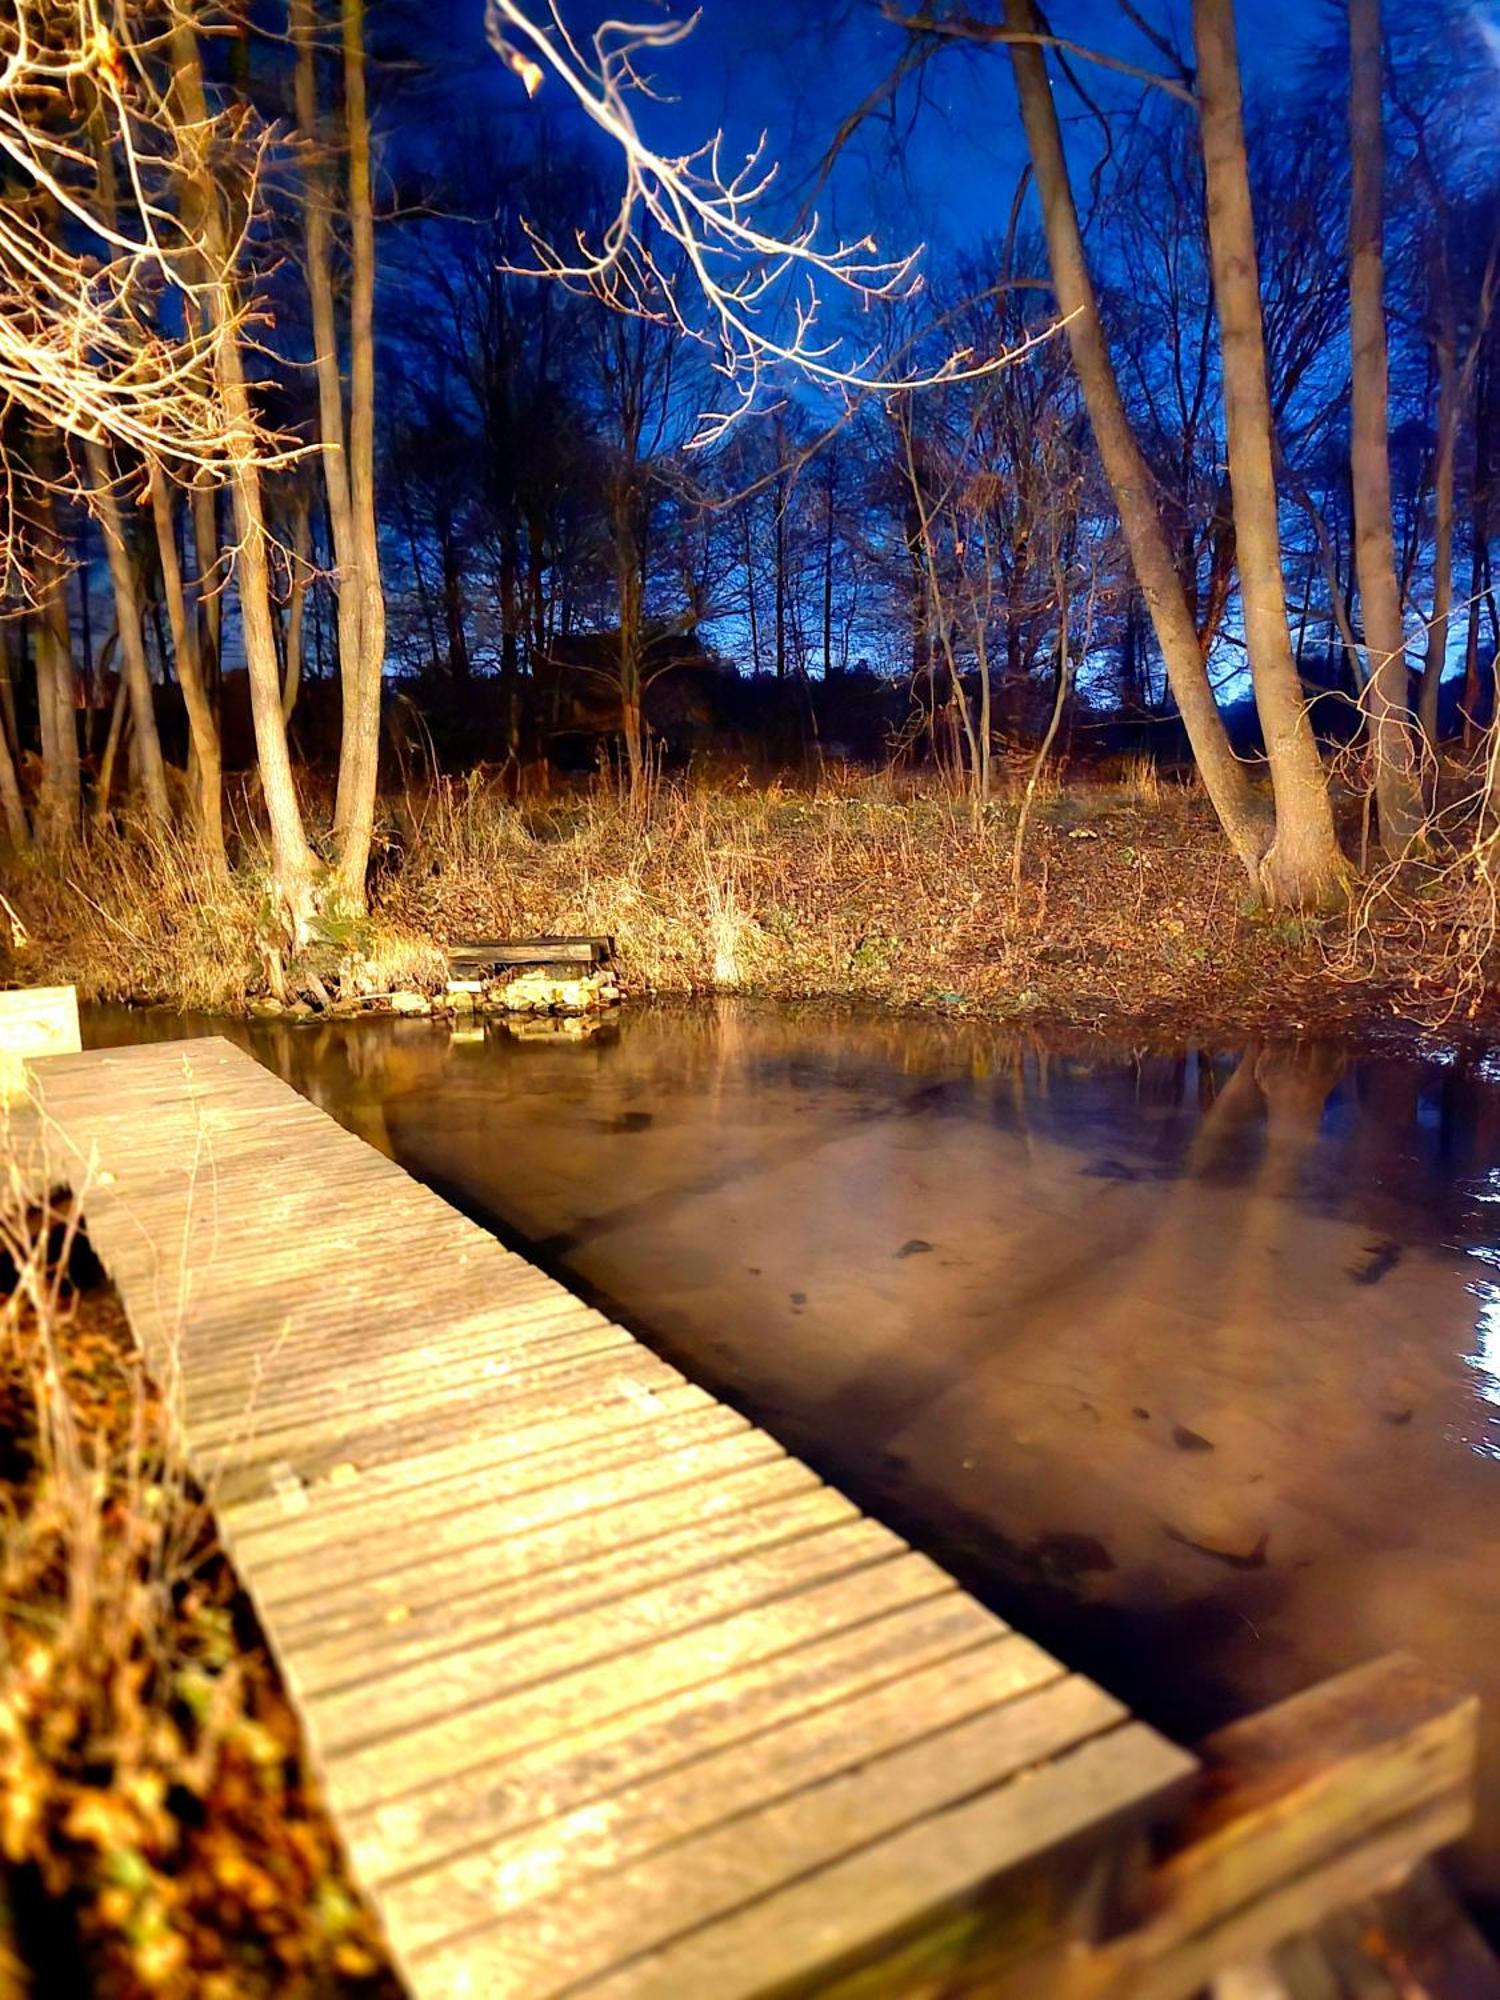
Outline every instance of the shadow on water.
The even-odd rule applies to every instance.
[[[1500,1065],[1475,1056],[1375,1054],[1326,1044],[1147,1054],[978,1026],[728,1005],[633,1010],[593,1039],[523,1041],[409,1021],[245,1027],[98,1011],[85,1029],[93,1043],[227,1031],[329,1112],[585,1291],[956,1570],[992,1602],[1182,1740],[1380,1650],[1401,1644],[1446,1664],[1487,1696],[1484,1807],[1466,1874],[1485,1901],[1500,1897],[1500,1220]]]

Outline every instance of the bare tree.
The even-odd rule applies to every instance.
[[[1267,900],[1273,906],[1320,909],[1343,900],[1348,872],[1336,840],[1328,788],[1293,657],[1282,573],[1271,411],[1232,0],[1193,0],[1192,14],[1214,289],[1219,322],[1223,394],[1243,615],[1253,684],[1269,762],[1276,810],[1275,838],[1259,862],[1259,878]]]
[[[1253,883],[1275,897],[1283,892],[1279,879],[1265,876],[1262,863],[1273,842],[1273,825],[1231,746],[1208,677],[1205,656],[1157,506],[1154,483],[1125,410],[1089,270],[1044,54],[1036,39],[1012,40],[1009,53],[1043,216],[1053,284],[1098,447],[1113,492],[1135,572],[1205,787],[1233,848]],[[1034,0],[1005,0],[1005,27],[1018,37],[1040,37],[1044,30]]]
[[[1421,796],[1409,710],[1409,684],[1401,596],[1396,570],[1388,437],[1389,411],[1387,338],[1384,293],[1383,210],[1384,145],[1380,0],[1349,0],[1351,181],[1349,279],[1352,358],[1351,397],[1351,463],[1356,559],[1368,668],[1369,716],[1381,837],[1388,855],[1400,855],[1421,827]]]

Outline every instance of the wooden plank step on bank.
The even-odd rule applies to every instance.
[[[459,941],[448,946],[449,967],[456,977],[531,967],[549,966],[590,970],[614,963],[614,940],[606,936],[550,937],[503,940],[499,939]]]
[[[1402,1872],[1465,1824],[1473,1762],[1473,1704],[1405,1662],[1385,1663],[1255,1723],[1202,1764],[957,1589],[952,1579],[729,1410],[225,1042],[211,1039],[48,1058],[31,1072],[39,1110],[9,1128],[38,1183],[70,1182],[152,1367],[176,1399],[185,1443],[295,1698],[356,1874],[383,1916],[397,1964],[415,1995],[718,2000],[804,1993],[1183,1995]]]

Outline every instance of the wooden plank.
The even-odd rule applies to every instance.
[[[737,1742],[494,1840],[482,1849],[390,1884],[384,1906],[399,1918],[411,1952],[419,1954],[510,1922],[515,1910],[551,1896],[615,1899],[617,1885],[597,1878],[791,1798],[836,1777],[844,1779],[871,1760],[910,1747],[915,1734],[936,1751],[946,1747],[939,1733],[1062,1678],[1062,1668],[1031,1642],[1012,1633],[853,1693],[833,1707],[820,1707],[775,1724],[756,1737],[751,1755]],[[540,1914],[544,1929],[556,1919],[556,1911]]]
[[[1192,1762],[1135,1725],[1120,1727],[1121,1707],[1080,1677],[1072,1676],[722,1826],[620,1872],[607,1898],[593,1881],[509,1916],[499,1926],[413,1956],[433,1990],[511,2000],[545,2000],[564,1991],[655,2000],[702,1994],[722,2000],[782,1990],[793,1978],[808,1983],[961,1894],[993,1882],[1007,1865],[1094,1825],[1113,1808],[1136,1802],[1144,1780],[1157,1789],[1191,1773]],[[959,1770],[971,1802],[954,1806],[950,1775]]]
[[[78,1052],[82,1047],[76,992],[73,985],[6,989],[0,990],[0,1055],[23,1058],[47,1057]]]
[[[1396,1654],[1363,1665],[1216,1734],[1202,1747],[1209,1781],[1196,1810],[1180,1830],[1177,1847],[1156,1869],[1152,1883],[1153,1916],[1136,1934],[1074,1970],[1054,1989],[1060,1994],[1130,1996],[1130,2000],[1178,2000],[1199,1990],[1222,1966],[1252,1957],[1404,1873],[1436,1848],[1461,1835],[1472,1821],[1479,1704],[1473,1696],[1408,1656]]]
[[[711,1623],[695,1624],[650,1644],[635,1640],[631,1650],[614,1657],[600,1652],[592,1616],[541,1629],[504,1649],[502,1661],[488,1661],[488,1687],[461,1655],[452,1676],[463,1704],[429,1716],[423,1695],[422,1727],[409,1728],[412,1677],[399,1675],[392,1689],[373,1682],[357,1705],[337,1700],[311,1702],[308,1709],[329,1752],[329,1781],[346,1810],[357,1811],[403,1790],[430,1790],[490,1763],[506,1750],[557,1730],[575,1706],[596,1715],[618,1712],[664,1690],[692,1691],[734,1665],[899,1603],[932,1594],[936,1579],[930,1565],[916,1556],[864,1555],[839,1543],[804,1553],[804,1587],[791,1594],[755,1602]]]
[[[827,1493],[803,1466],[774,1452],[686,1482],[655,1483],[649,1491],[489,1542],[486,1560],[478,1566],[471,1547],[436,1553],[418,1565],[368,1579],[331,1583],[325,1591],[282,1605],[277,1627],[316,1663],[319,1650],[374,1627],[398,1626],[430,1615],[440,1620],[450,1605],[460,1605],[470,1596],[505,1595],[518,1581],[545,1592],[559,1574],[585,1585],[598,1566],[613,1574],[629,1576],[631,1558],[656,1537],[750,1509],[768,1493],[778,1495],[810,1482],[818,1493]]]
[[[440,1759],[414,1749],[406,1759],[407,1774],[416,1782],[444,1772],[483,1736],[460,1718],[469,1710],[502,1701],[509,1689],[557,1677],[608,1659],[626,1680],[636,1671],[632,1656],[645,1648],[663,1649],[647,1666],[652,1672],[679,1639],[695,1635],[710,1647],[717,1644],[722,1623],[906,1552],[890,1532],[856,1515],[817,1523],[807,1532],[751,1549],[730,1547],[713,1566],[611,1597],[578,1613],[524,1621],[497,1634],[458,1618],[442,1656],[404,1665],[381,1662],[377,1672],[317,1697],[318,1731],[331,1754],[364,1748],[441,1720],[455,1746]]]
[[[385,1583],[399,1590],[404,1569],[424,1567],[446,1551],[462,1551],[474,1561],[504,1539],[616,1506],[621,1500],[703,1483],[718,1473],[770,1461],[782,1456],[780,1448],[731,1412],[713,1406],[678,1420],[685,1437],[671,1449],[640,1458],[634,1450],[612,1456],[588,1446],[577,1454],[572,1470],[504,1498],[418,1524],[408,1535],[370,1540],[354,1535],[338,1549],[336,1582],[330,1575],[330,1554],[326,1545],[280,1557],[274,1539],[253,1557],[258,1600],[271,1607],[312,1597],[325,1603],[344,1582],[378,1594]]]
[[[906,1558],[840,1578],[767,1607],[760,1607],[714,1628],[639,1652],[623,1663],[591,1663],[574,1672],[516,1692],[451,1720],[459,1726],[430,1731],[422,1747],[428,1763],[449,1767],[447,1776],[430,1776],[404,1795],[393,1782],[390,1764],[381,1779],[379,1747],[339,1760],[329,1777],[348,1816],[347,1839],[371,1877],[377,1881],[479,1841],[493,1824],[497,1802],[507,1800],[512,1768],[519,1755],[589,1726],[642,1718],[654,1709],[674,1732],[690,1730],[701,1702],[713,1702],[719,1685],[742,1671],[841,1632],[944,1596],[954,1588],[918,1558]]]
[[[552,964],[595,966],[610,963],[615,955],[613,938],[601,936],[592,937],[468,940],[457,942],[448,947],[448,960],[452,969],[495,968]]]
[[[657,1691],[635,1706],[604,1716],[574,1709],[558,1732],[543,1736],[455,1785],[380,1805],[349,1821],[355,1845],[372,1881],[396,1880],[406,1872],[392,1858],[401,1854],[430,1855],[432,1861],[482,1850],[487,1839],[550,1819],[736,1746],[752,1758],[763,1733],[790,1719],[840,1707],[870,1688],[897,1682],[937,1661],[954,1659],[994,1638],[994,1625],[973,1601],[951,1589],[849,1622],[730,1669],[686,1705],[675,1690]]]
[[[299,1683],[309,1695],[352,1690],[369,1677],[444,1656],[458,1641],[496,1643],[532,1626],[599,1612],[624,1597],[650,1593],[660,1585],[698,1583],[723,1565],[851,1519],[853,1511],[841,1497],[816,1484],[805,1484],[738,1511],[710,1514],[631,1546],[627,1565],[614,1554],[507,1584],[493,1580],[487,1564],[485,1585],[416,1610],[403,1606],[403,1615],[362,1622],[354,1632],[304,1637],[298,1643]],[[774,1461],[750,1473],[768,1483],[771,1474],[784,1481],[798,1470],[788,1461]]]
[[[1137,1922],[1107,1943],[1064,1951],[1032,1935],[1023,1954],[993,1910],[979,1913],[945,1940],[927,1938],[893,1971],[905,2000],[948,2000],[971,1993],[989,2000],[1191,2000],[1229,1967],[1256,1964],[1284,1940],[1315,1927],[1332,1913],[1401,1879],[1418,1861],[1463,1833],[1472,1817],[1476,1702],[1411,1659],[1397,1655],[1362,1666],[1216,1734],[1203,1747],[1205,1778],[1190,1809],[1173,1826],[1171,1847],[1148,1874]],[[866,1989],[851,1983],[847,2000]]]

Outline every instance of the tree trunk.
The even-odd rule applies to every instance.
[[[0,807],[3,811],[7,836],[13,853],[24,853],[31,846],[31,832],[19,779],[18,762],[20,744],[12,680],[12,648],[20,627],[13,622],[0,632]]]
[[[35,822],[39,842],[54,849],[70,845],[78,833],[81,816],[81,787],[70,637],[65,594],[65,574],[57,555],[50,497],[43,500],[43,534],[47,550],[38,560],[41,579],[39,614],[34,628],[34,661],[37,686],[42,773]]]
[[[1260,865],[1273,837],[1274,825],[1231,746],[1207,674],[1205,659],[1157,506],[1154,483],[1127,416],[1099,314],[1063,150],[1060,126],[1042,49],[1034,43],[1012,43],[1009,52],[1043,215],[1056,302],[1065,316],[1071,353],[1138,583],[1164,659],[1168,680],[1206,789],[1232,847],[1253,883],[1260,884]],[[1045,32],[1034,0],[1005,0],[1005,26],[1033,35]]]
[[[138,577],[132,551],[127,544],[115,486],[115,472],[101,443],[89,442],[87,453],[94,490],[89,498],[100,522],[116,604],[123,678],[127,685],[135,733],[135,754],[148,818],[161,825],[170,822],[171,810],[145,644]]]
[[[342,0],[342,26],[351,241],[349,478],[354,584],[359,600],[359,650],[352,709],[346,693],[336,824],[340,842],[338,869],[340,888],[347,899],[363,907],[376,804],[386,628],[375,489],[375,382],[374,323],[375,267],[369,121],[366,96],[364,40],[364,0]]]
[[[1433,595],[1419,698],[1419,717],[1425,741],[1433,756],[1432,773],[1436,777],[1436,757],[1440,734],[1440,684],[1446,662],[1451,612],[1455,522],[1455,467],[1461,402],[1455,339],[1451,326],[1441,326],[1436,343],[1439,391],[1433,476],[1434,514]]]
[[[823,675],[826,681],[832,669],[833,579],[836,462],[830,454],[827,470],[825,490],[824,557],[822,620]]]
[[[187,603],[177,546],[175,513],[170,486],[159,465],[150,470],[150,492],[163,585],[171,631],[178,679],[186,708],[193,754],[194,824],[211,867],[222,874],[227,868],[222,816],[221,749],[218,730],[201,670],[197,630]]]
[[[102,827],[108,819],[115,770],[128,719],[128,692],[125,680],[120,676],[111,706],[110,719],[103,749],[100,759],[91,808],[91,820],[96,827]]]
[[[1193,0],[1192,15],[1197,65],[1212,275],[1219,322],[1226,431],[1246,643],[1275,799],[1275,838],[1259,863],[1262,894],[1271,907],[1314,909],[1335,906],[1346,894],[1347,868],[1336,841],[1327,784],[1293,660],[1282,576],[1270,405],[1232,0]]]
[[[774,488],[774,552],[775,574],[774,619],[775,673],[778,682],[785,681],[787,664],[787,597],[788,583],[786,569],[787,556],[786,511],[788,498],[785,473],[779,473]],[[775,442],[779,454],[784,447],[779,428]]]
[[[1382,845],[1392,858],[1401,855],[1422,825],[1422,801],[1409,714],[1409,688],[1401,598],[1396,575],[1388,437],[1388,352],[1385,314],[1382,217],[1384,164],[1380,0],[1349,0],[1351,76],[1350,111],[1352,170],[1349,249],[1352,359],[1351,473],[1357,574],[1363,615],[1368,681],[1369,723]]]
[[[291,765],[283,716],[271,594],[264,501],[255,449],[255,426],[230,288],[232,261],[216,188],[206,177],[200,189],[207,263],[205,293],[210,320],[218,333],[218,383],[228,427],[235,443],[230,484],[237,549],[237,578],[243,641],[260,773],[270,828],[276,889],[293,943],[300,946],[310,933],[320,866],[307,841]],[[196,33],[189,19],[178,16],[171,29],[176,97],[189,123],[206,125],[208,114]]]
[[[304,634],[307,596],[311,571],[311,536],[310,505],[305,492],[299,492],[293,502],[292,576],[290,581],[281,705],[284,723],[290,724],[300,689],[305,648]]]
[[[193,486],[191,500],[195,570],[195,605],[197,624],[200,668],[216,721],[218,716],[221,675],[222,608],[217,490],[200,479]]]

